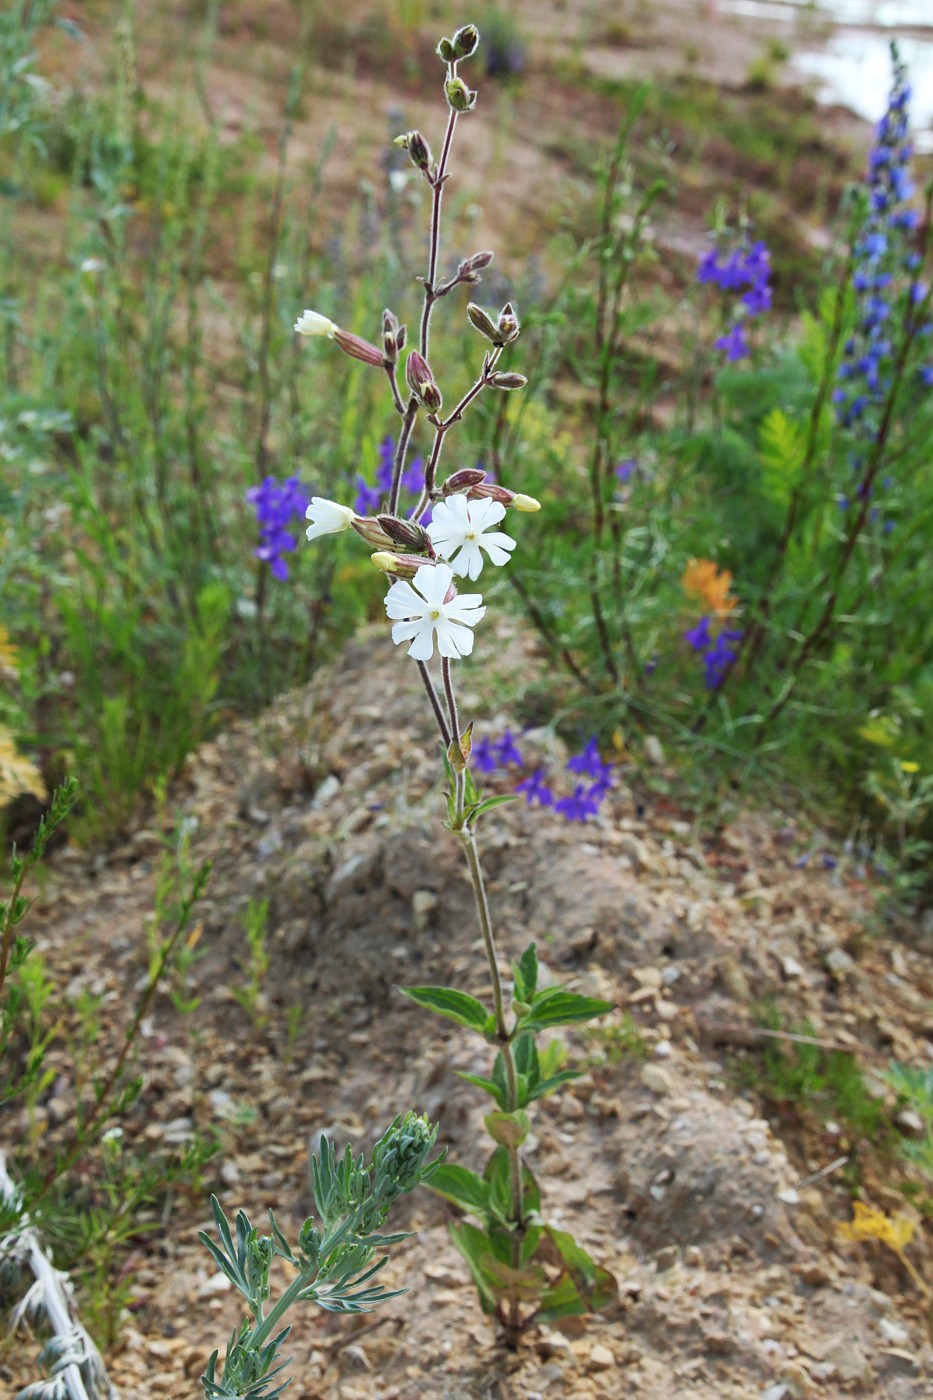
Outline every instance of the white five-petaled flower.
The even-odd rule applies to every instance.
[[[464,594],[445,601],[453,580],[453,571],[448,564],[424,565],[417,570],[412,584],[402,580],[396,581],[387,592],[385,603],[388,618],[396,620],[392,628],[392,639],[397,644],[412,641],[407,654],[419,661],[428,661],[432,658],[435,633],[440,655],[451,659],[471,654],[474,639],[472,629],[481,619],[486,611],[480,594]]]
[[[439,554],[450,562],[456,574],[475,580],[480,574],[484,562],[481,551],[485,549],[492,564],[500,566],[507,562],[515,544],[514,539],[499,531],[486,532],[503,518],[506,510],[502,503],[489,498],[468,499],[467,495],[457,494],[435,504],[428,534],[432,544]]]
[[[352,509],[327,499],[315,496],[306,510],[306,518],[312,522],[305,532],[309,541],[324,535],[340,532],[348,528],[356,517]]]
[[[307,336],[325,336],[332,338],[338,329],[337,325],[328,318],[312,310],[306,309],[295,323],[294,328],[295,332]]]

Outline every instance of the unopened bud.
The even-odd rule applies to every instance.
[[[381,571],[394,577],[409,580],[413,580],[419,569],[432,562],[422,557],[406,555],[399,555],[381,551],[371,555],[371,562]]]
[[[507,508],[514,503],[515,493],[496,483],[486,481],[470,489],[468,494],[471,499],[484,498],[496,500]]]
[[[394,143],[407,151],[412,162],[417,168],[423,171],[427,171],[432,163],[432,154],[425,138],[420,131],[413,130],[396,138]]]
[[[452,41],[445,37],[440,40],[436,48],[436,52],[443,61],[449,63],[455,61],[456,55]]]
[[[512,504],[515,509],[521,512],[532,513],[541,509],[541,503],[536,499],[528,495],[521,493],[515,493]]]
[[[474,284],[481,281],[480,272],[490,264],[495,254],[489,251],[484,251],[473,255],[460,263],[458,269],[458,277],[460,281]]]
[[[429,367],[423,356],[417,350],[411,350],[406,363],[406,381],[413,394],[430,412],[438,412],[442,403],[442,396]]]
[[[480,35],[476,26],[471,23],[458,29],[453,36],[452,43],[455,59],[463,59],[472,55],[479,45]]]
[[[486,382],[492,387],[504,390],[517,390],[523,388],[528,382],[526,377],[518,373],[495,371],[488,376]]]
[[[520,330],[520,322],[511,303],[507,302],[500,313],[497,325],[498,333],[503,343],[509,343],[518,337]]]
[[[442,493],[445,497],[451,495],[465,492],[482,483],[486,477],[486,472],[479,468],[465,468],[457,471],[447,478],[441,487]]]
[[[471,302],[467,306],[467,315],[472,325],[483,335],[496,344],[502,344],[500,333],[496,323],[489,314],[476,304]]]
[[[376,518],[366,517],[356,517],[351,523],[352,527],[372,549],[391,549],[395,542],[381,527]]]
[[[463,80],[458,77],[447,79],[445,86],[445,92],[448,104],[453,111],[461,114],[470,111],[475,105],[477,95],[475,91],[471,91]]]
[[[332,337],[342,350],[351,357],[378,368],[384,368],[386,361],[385,352],[363,339],[338,327]]]
[[[386,360],[391,366],[397,362],[398,352],[400,348],[399,335],[401,328],[395,315],[387,308],[383,313],[383,342]]]
[[[386,513],[376,516],[379,524],[392,541],[407,551],[426,550],[429,546],[429,538],[424,527],[414,521],[402,519]]]

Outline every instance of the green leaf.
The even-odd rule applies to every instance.
[[[457,1076],[469,1083],[473,1084],[491,1095],[497,1102],[500,1108],[504,1110],[507,1102],[507,1095],[503,1088],[492,1080],[465,1072],[456,1071]]]
[[[483,1174],[490,1187],[490,1207],[495,1210],[501,1220],[507,1224],[511,1219],[512,1204],[511,1195],[511,1178],[508,1154],[504,1147],[498,1146],[490,1158]],[[540,1211],[540,1193],[535,1177],[524,1161],[522,1167],[523,1193],[523,1214],[527,1216]]]
[[[517,1269],[506,1263],[492,1257],[485,1261],[487,1276],[501,1299],[508,1302],[517,1301],[535,1301],[539,1298],[546,1283],[546,1276],[543,1264],[529,1264]]]
[[[437,986],[402,988],[403,993],[418,1004],[446,1018],[476,1031],[485,1036],[495,1025],[494,1019],[478,999],[457,989]]]
[[[608,1306],[616,1300],[618,1295],[618,1285],[612,1274],[594,1262],[588,1254],[569,1233],[544,1225],[544,1232],[554,1248],[560,1261],[580,1298],[585,1303],[587,1311],[593,1311]]]
[[[565,1070],[540,1081],[529,1095],[528,1102],[531,1102],[546,1097],[562,1085],[585,1076],[584,1071],[576,1070]]]
[[[466,1222],[450,1226],[450,1235],[453,1243],[467,1263],[479,1296],[482,1309],[487,1314],[496,1314],[497,1286],[489,1271],[489,1264],[495,1260],[490,1239],[487,1233]]]
[[[467,823],[474,823],[489,810],[504,804],[518,800],[514,794],[504,794],[490,797],[468,805],[465,809],[464,817]]]
[[[513,964],[514,980],[514,996],[517,1001],[530,1003],[534,997],[537,989],[538,964],[536,953],[536,947],[533,942],[527,948],[517,963]]]
[[[530,1013],[519,1022],[517,1029],[523,1032],[537,1031],[558,1026],[584,1022],[606,1014],[614,1009],[613,1004],[597,998],[589,997],[566,991],[561,988],[548,988],[535,996]]]
[[[774,408],[762,421],[759,431],[759,449],[765,488],[770,498],[782,504],[786,504],[798,482],[806,453],[806,436],[803,428],[792,420],[779,408]]]
[[[484,1122],[489,1134],[498,1145],[506,1149],[520,1147],[526,1140],[530,1131],[530,1117],[520,1110],[513,1112],[494,1112],[486,1115]]]
[[[445,1198],[462,1210],[476,1215],[485,1226],[488,1222],[490,1206],[490,1184],[464,1167],[444,1162],[434,1171],[427,1188]]]

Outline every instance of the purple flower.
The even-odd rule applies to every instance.
[[[374,515],[381,509],[383,500],[383,490],[379,487],[370,487],[366,482],[363,476],[358,474],[357,479],[357,495],[354,501],[353,509],[357,515],[364,516]]]
[[[470,762],[478,771],[489,774],[495,772],[498,766],[491,742],[488,737],[484,737],[472,748]]]
[[[619,463],[615,469],[615,475],[623,483],[629,481],[637,470],[637,462],[635,458],[628,458]]]
[[[610,774],[611,766],[603,762],[600,756],[596,737],[592,736],[581,753],[570,757],[566,765],[568,771],[597,779],[602,779]]]
[[[554,805],[554,797],[553,793],[546,783],[544,770],[538,768],[531,775],[516,786],[515,792],[525,795],[527,803],[532,806],[536,801],[541,807],[550,807]]]
[[[710,633],[710,618],[704,615],[693,629],[686,630],[683,635],[685,641],[696,651],[703,651],[712,644],[712,637]]]
[[[581,783],[575,787],[573,795],[561,798],[554,805],[554,810],[563,816],[569,821],[578,821],[583,822],[598,812],[598,803]]]
[[[728,361],[732,362],[751,356],[751,349],[746,339],[744,323],[738,320],[726,334],[716,339],[713,346],[717,349],[726,351]]]
[[[493,748],[498,764],[503,767],[511,764],[522,766],[524,760],[514,741],[511,731],[506,730],[501,738]]]
[[[721,686],[738,655],[737,643],[742,641],[743,631],[724,629],[703,656],[705,671],[704,683],[707,689],[714,690]]]
[[[246,494],[247,501],[254,507],[260,532],[260,542],[255,552],[256,557],[269,565],[271,574],[278,580],[283,581],[289,576],[288,567],[282,555],[297,548],[297,538],[287,527],[295,517],[303,519],[311,498],[297,477],[290,477],[280,484],[273,476],[267,476],[259,486],[251,488]]]

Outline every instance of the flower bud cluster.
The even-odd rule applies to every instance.
[[[409,354],[406,364],[406,381],[413,395],[430,413],[437,413],[441,407],[443,402],[441,392],[426,361],[419,351],[413,349]]]
[[[512,304],[508,301],[495,320],[489,313],[475,303],[469,303],[467,307],[467,315],[472,325],[498,348],[501,348],[517,339],[520,332],[520,322]]]

